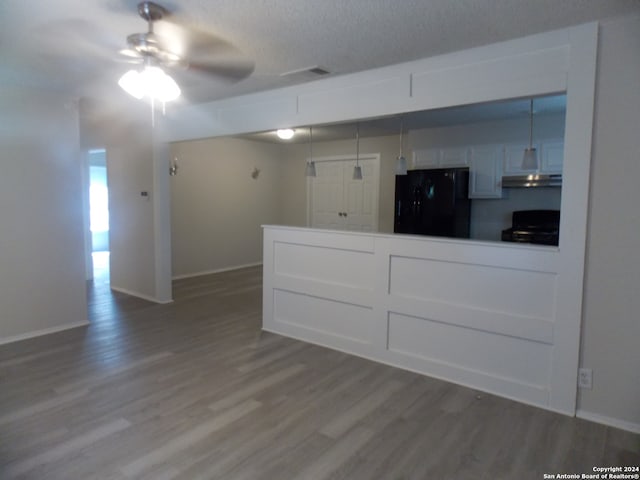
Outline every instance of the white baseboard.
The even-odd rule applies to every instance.
[[[605,425],[628,431],[633,433],[640,434],[640,423],[631,422],[591,412],[579,409],[576,412],[576,417],[586,420]]]
[[[258,262],[256,263],[252,263],[234,266],[211,270],[197,272],[193,273],[177,275],[172,277],[172,280],[177,280],[196,277],[200,276],[213,274],[236,270],[246,268],[258,266],[262,265],[262,262]]]
[[[72,323],[35,331],[9,337],[0,338],[0,345],[5,344],[11,343],[32,338],[54,333],[75,328],[89,325],[89,321],[83,321],[81,322]]]
[[[172,303],[174,299],[166,300],[160,300],[154,297],[137,292],[125,289],[116,286],[110,285],[111,290],[121,293],[132,296],[148,301],[159,304],[165,304]]]

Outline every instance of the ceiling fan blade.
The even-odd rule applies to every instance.
[[[135,50],[130,48],[126,48],[119,51],[118,53],[128,59],[142,59],[143,57],[139,52]],[[127,59],[122,59],[125,60]]]
[[[232,62],[223,60],[217,61],[211,59],[211,61],[206,63],[194,62],[188,62],[188,69],[193,72],[208,75],[216,76],[231,82],[239,81],[251,75],[254,69],[254,63],[248,60],[244,61],[240,60]]]
[[[154,30],[158,37],[162,39],[162,47],[177,55],[182,59],[177,66],[188,69],[194,72],[207,75],[218,76],[229,81],[238,81],[253,73],[254,63],[245,57],[242,52],[230,43],[214,34],[197,28],[188,27],[175,22],[175,17],[170,15],[169,20],[160,20],[154,24]]]

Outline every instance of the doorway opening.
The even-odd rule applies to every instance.
[[[106,158],[106,151],[102,149],[89,150],[89,198],[90,226],[92,250],[94,286],[108,286],[110,281],[109,262],[110,251],[109,246],[109,227],[108,188]]]

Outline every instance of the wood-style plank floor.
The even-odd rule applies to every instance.
[[[174,282],[174,304],[158,305],[111,292],[99,282],[89,290],[91,326],[0,346],[0,479],[88,480],[159,479],[306,479],[458,479],[542,479],[544,473],[591,473],[594,466],[639,464],[640,436],[577,419],[571,418],[309,344],[261,332],[261,269],[251,268]]]

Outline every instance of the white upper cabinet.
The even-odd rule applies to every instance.
[[[522,160],[525,148],[527,148],[529,144],[513,144],[505,145],[505,151],[503,175],[509,176],[540,173],[547,174],[562,174],[564,144],[563,140],[545,140],[534,144],[538,151],[539,169],[534,169],[528,170],[522,168]]]
[[[452,168],[465,167],[469,166],[469,149],[466,145],[462,147],[431,148],[418,150],[413,151],[413,164],[414,168],[419,169]]]
[[[432,148],[413,151],[413,168],[418,169],[451,168],[469,167],[469,198],[487,199],[494,198],[502,198],[502,177],[532,174],[562,174],[564,144],[562,140],[544,140],[533,144],[538,152],[539,168],[528,170],[522,168],[523,155],[528,143],[462,146],[458,147]]]
[[[522,164],[524,152],[528,145],[527,143],[511,144],[505,145],[504,166],[503,171],[503,175],[508,176],[528,174],[537,172],[535,169],[523,169]],[[539,145],[534,143],[534,147],[539,150]]]
[[[437,148],[427,148],[429,149],[417,150],[413,151],[413,164],[414,168],[418,169],[439,168],[441,154],[441,150]]]
[[[541,172],[551,174],[561,174],[563,166],[564,144],[563,140],[558,140],[554,141],[548,141],[542,143],[540,152]]]
[[[451,168],[464,167],[469,166],[469,156],[470,148],[466,147],[452,147],[439,149],[441,150],[440,165],[443,168]]]
[[[484,146],[470,147],[469,198],[502,198],[502,187],[501,176],[504,152],[504,147],[501,145],[488,145]]]

